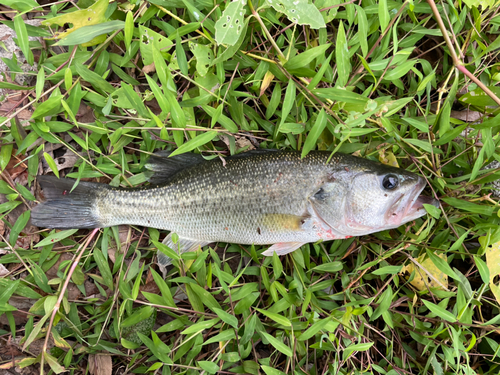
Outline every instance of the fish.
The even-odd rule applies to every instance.
[[[262,245],[272,245],[262,253],[266,256],[287,254],[307,243],[349,238],[399,227],[426,214],[424,204],[439,205],[437,200],[421,194],[426,185],[426,180],[415,173],[351,155],[321,151],[312,151],[303,158],[298,151],[254,150],[226,158],[206,160],[199,154],[189,153],[171,156],[169,152],[160,152],[151,156],[146,166],[151,172],[150,185],[136,188],[113,187],[106,184],[81,181],[74,188],[75,180],[50,176],[38,176],[45,200],[32,209],[31,223],[39,227],[63,229],[101,228],[125,224],[156,228],[171,231],[164,242],[168,247],[182,251],[191,251],[215,242]],[[159,252],[158,263],[163,269],[171,261]]]

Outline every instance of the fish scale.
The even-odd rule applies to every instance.
[[[176,174],[167,185],[140,191],[113,189],[104,190],[98,198],[99,214],[105,227],[125,223],[174,230],[179,236],[213,242],[214,241],[262,244],[300,240],[306,242],[315,241],[319,239],[315,234],[303,231],[297,232],[296,228],[287,228],[289,222],[294,218],[300,218],[307,213],[307,198],[315,193],[322,176],[331,170],[333,164],[325,165],[328,155],[322,153],[302,161],[291,153],[271,153],[270,157],[260,155],[253,157],[250,164],[246,158],[236,158],[228,160],[225,166],[218,160],[209,161],[194,166]]]

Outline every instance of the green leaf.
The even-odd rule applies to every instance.
[[[29,90],[33,89],[33,86],[24,86],[11,83],[2,81],[0,81],[0,89],[4,89],[21,90]]]
[[[474,256],[474,258],[475,262],[483,283],[488,284],[490,281],[490,274],[489,269],[485,261],[484,261],[478,256]]]
[[[279,0],[281,1],[273,0],[266,0],[266,2],[276,10],[286,15],[290,21],[302,25],[308,25],[314,29],[324,28],[326,25],[322,16],[318,9],[311,3],[306,0]]]
[[[217,342],[225,342],[234,339],[236,336],[235,331],[232,329],[228,329],[212,337],[203,343],[203,345],[206,345]]]
[[[232,133],[236,133],[239,131],[238,127],[234,122],[233,120],[226,116],[222,113],[218,114],[217,109],[207,105],[201,105],[202,109],[212,118],[218,115],[217,119],[217,123],[218,123],[227,130]],[[221,104],[218,106],[222,106]]]
[[[197,284],[192,283],[190,286],[194,292],[195,293],[196,293],[201,300],[203,304],[213,311],[215,312],[216,309],[221,309],[221,307],[217,301],[212,294]]]
[[[343,360],[345,361],[353,352],[358,351],[365,351],[371,348],[374,344],[374,342],[369,342],[371,343],[365,343],[353,344],[347,347],[343,352]]]
[[[27,29],[23,19],[22,19],[21,15],[16,15],[14,18],[14,26],[17,36],[18,45],[23,53],[29,65],[34,65],[34,57],[32,52],[29,46],[29,42]]]
[[[202,369],[210,374],[214,374],[218,372],[219,370],[219,365],[216,364],[216,363],[208,361],[198,361],[197,363]]]
[[[246,4],[246,0],[238,0],[229,2],[218,21],[215,23],[215,39],[218,44],[225,44],[231,46],[237,44],[244,27],[244,16],[246,12],[245,6]]]
[[[313,150],[316,145],[316,143],[326,126],[327,122],[327,117],[324,108],[322,108],[316,119],[315,123],[309,132],[305,141],[302,149],[301,158],[303,158],[312,150]]]
[[[179,260],[180,259],[180,255],[175,251],[166,246],[165,244],[152,240],[153,243],[157,249],[170,258],[175,260]]]
[[[429,130],[429,125],[426,123],[412,118],[405,117],[403,120],[419,130],[423,132],[428,132]]]
[[[426,252],[430,259],[434,264],[437,268],[439,270],[450,277],[456,280],[460,280],[457,274],[453,271],[445,259],[443,259],[435,255],[431,250],[427,249]]]
[[[59,178],[59,172],[57,166],[57,165],[52,157],[47,153],[45,151],[43,155],[48,165],[54,174]]]
[[[313,270],[319,272],[323,272],[334,273],[339,271],[343,269],[343,263],[340,261],[333,261],[335,262],[325,263],[317,266],[312,269]]]
[[[390,286],[387,286],[387,288],[382,294],[379,298],[378,301],[379,306],[377,307],[373,313],[370,318],[370,322],[375,320],[388,310],[392,302],[393,296],[393,292]]]
[[[378,18],[380,22],[380,26],[381,32],[385,32],[385,31],[389,24],[390,20],[390,16],[387,4],[387,0],[380,0],[378,6]]]
[[[258,333],[263,336],[266,340],[270,342],[273,347],[283,354],[291,358],[293,354],[291,348],[286,345],[285,344],[266,332],[263,331]]]
[[[363,57],[366,57],[368,53],[368,22],[365,10],[361,7],[355,3],[355,8],[357,13],[358,25],[358,35]]]
[[[261,365],[262,370],[264,371],[266,375],[285,375],[287,374],[279,370],[269,366],[263,365]]]
[[[209,46],[196,43],[190,43],[191,50],[196,58],[196,70],[201,76],[205,76],[207,74],[213,60],[214,59],[212,50]]]
[[[40,97],[44,89],[45,79],[45,72],[43,68],[41,68],[38,73],[37,75],[36,86],[36,91],[35,89],[36,95],[36,96],[37,101]]]
[[[139,97],[137,92],[129,85],[123,82],[121,82],[121,86],[123,89],[125,94],[129,101],[132,105],[132,107],[136,109],[141,117],[146,119],[149,118],[149,113],[146,108],[140,97]]]
[[[165,300],[167,306],[175,307],[176,306],[169,288],[165,281],[163,279],[155,270],[151,269],[150,271],[152,275],[154,280],[160,291],[164,300]]]
[[[40,7],[36,1],[32,0],[2,0],[2,5],[6,6],[24,13],[29,11],[33,11],[38,8],[40,8]]]
[[[125,26],[125,22],[118,20],[111,21],[105,22],[95,25],[85,26],[81,27],[62,38],[54,45],[67,46],[78,45],[86,43],[91,41],[95,38],[101,35],[110,33],[119,30],[123,29]]]
[[[106,286],[107,286],[112,290],[114,290],[114,284],[112,275],[111,270],[109,266],[108,261],[104,256],[101,250],[97,248],[95,248],[93,253],[94,259],[96,262],[104,282]]]
[[[447,197],[441,199],[451,206],[457,209],[473,213],[482,214],[489,216],[492,216],[494,212],[494,207],[485,205],[482,205],[466,201],[458,198]]]
[[[277,323],[286,327],[291,327],[291,323],[290,320],[283,316],[269,311],[257,308],[254,309],[258,311],[260,311],[259,312]]]
[[[60,365],[58,360],[47,352],[44,351],[43,354],[45,360],[49,365],[52,370],[54,373],[59,374],[64,372],[67,371],[64,367]]]
[[[417,61],[415,60],[409,60],[401,64],[395,65],[394,69],[389,69],[385,75],[383,76],[383,80],[389,81],[393,81],[406,75],[409,71],[409,70],[413,68]]]
[[[52,294],[53,292],[49,284],[48,279],[45,273],[39,265],[33,262],[30,268],[33,275],[33,277],[37,286],[46,293],[48,294]]]
[[[337,34],[335,50],[336,61],[337,67],[337,79],[336,86],[344,87],[348,82],[352,67],[351,68],[350,58],[347,39],[346,38],[343,22],[340,22]]]
[[[180,146],[179,148],[172,152],[169,156],[170,157],[191,151],[206,144],[211,141],[217,136],[217,132],[213,131],[207,131],[199,135]]]
[[[182,45],[182,39],[178,36],[177,35],[175,46],[177,61],[179,68],[181,71],[185,76],[189,75],[189,71],[188,66],[186,55],[184,49]]]
[[[316,322],[304,332],[302,333],[298,339],[299,341],[303,341],[307,340],[311,338],[317,333],[325,328],[326,326],[331,320],[330,318],[324,318],[326,319],[321,319]]]
[[[134,16],[132,11],[128,11],[126,15],[124,30],[124,40],[127,51],[130,47],[131,41],[133,36],[134,26]]]
[[[393,275],[397,274],[402,270],[403,266],[386,266],[372,272],[373,275],[385,275],[389,274]]]
[[[10,234],[9,243],[13,246],[14,246],[17,240],[19,235],[24,229],[30,218],[30,215],[31,211],[24,211],[18,218],[12,228]]]
[[[280,124],[280,130],[281,132],[281,127],[285,122],[286,118],[289,114],[292,109],[294,103],[296,98],[296,87],[295,82],[291,79],[290,79],[287,86],[284,99],[283,101],[282,114]]]
[[[154,310],[155,309],[151,306],[143,306],[143,307],[136,309],[135,310],[132,314],[121,322],[121,327],[124,328],[133,326],[147,319],[153,314]]]
[[[442,307],[430,302],[426,300],[422,300],[426,307],[435,315],[440,318],[442,318],[448,321],[453,323],[457,320],[454,314],[443,308]]]
[[[166,52],[173,46],[173,42],[168,38],[142,25],[139,25],[140,41],[140,50],[143,63],[146,66],[152,64],[154,61],[153,51],[156,50],[162,52]]]
[[[5,144],[0,147],[0,171],[3,171],[7,166],[11,158],[13,148],[13,144]]]
[[[219,317],[211,320],[203,321],[199,322],[192,325],[181,332],[180,333],[185,335],[189,335],[195,333],[208,329],[212,327],[220,321]]]
[[[60,112],[62,107],[61,103],[61,99],[63,99],[63,95],[55,95],[38,105],[32,115],[32,119],[37,119],[43,117],[56,114]]]
[[[238,320],[235,316],[228,313],[218,308],[214,308],[214,311],[221,320],[234,328],[238,328]]]
[[[427,204],[423,204],[424,207],[427,213],[428,213],[433,217],[438,220],[441,214],[441,210],[433,205]]]
[[[81,76],[82,79],[92,84],[93,87],[98,90],[109,93],[113,93],[117,89],[108,82],[98,74],[90,70],[85,66],[79,63],[75,63],[74,65],[77,73]]]
[[[311,63],[315,59],[321,56],[323,56],[326,51],[331,45],[330,43],[322,45],[309,49],[302,53],[291,58],[288,62],[284,64],[284,68],[288,70],[294,70],[299,69],[305,67]]]
[[[323,89],[315,89],[311,92],[319,97],[336,101],[346,103],[352,104],[365,105],[371,100],[359,94],[344,89],[336,88],[327,88]]]
[[[497,106],[496,102],[487,94],[479,87],[473,90],[468,92],[464,95],[459,98],[460,101],[467,105],[471,105],[479,107]],[[500,87],[496,86],[487,86],[497,97],[500,96]]]

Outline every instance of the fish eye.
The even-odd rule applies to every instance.
[[[399,184],[399,180],[397,176],[392,174],[389,174],[385,176],[382,182],[382,185],[384,189],[388,190],[392,190],[396,188]]]

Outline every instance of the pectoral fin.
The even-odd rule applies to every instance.
[[[265,256],[272,256],[275,251],[278,255],[284,255],[294,251],[301,247],[301,246],[305,244],[306,243],[300,242],[283,242],[281,243],[277,243],[273,245],[267,250],[262,253]]]
[[[205,246],[211,242],[193,240],[180,237],[175,245],[172,239],[172,232],[161,242],[170,248],[176,252],[176,253],[181,254],[185,252],[194,251],[201,247]],[[157,263],[163,275],[166,275],[166,267],[172,263],[172,259],[164,254],[158,251],[157,258]]]

